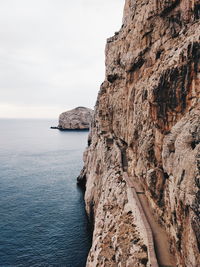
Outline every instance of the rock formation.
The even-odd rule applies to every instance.
[[[93,110],[88,108],[82,107],[78,107],[69,111],[63,112],[59,117],[59,124],[57,128],[61,130],[85,130],[90,128],[91,120],[92,120]]]
[[[170,248],[175,257],[177,267],[195,267],[200,266],[200,100],[200,73],[199,69],[200,51],[200,0],[125,0],[123,24],[119,32],[107,40],[106,53],[106,78],[99,91],[88,147],[84,154],[84,168],[79,179],[86,179],[85,199],[87,212],[94,224],[93,243],[88,258],[87,267],[104,266],[148,266],[150,260],[148,250],[148,241],[145,237],[145,230],[141,231],[142,224],[137,211],[137,206],[130,197],[130,189],[124,175],[126,174],[131,181],[140,186],[148,199],[149,207],[153,209],[155,218],[164,228],[170,241]]]

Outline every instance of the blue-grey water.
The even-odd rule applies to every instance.
[[[82,154],[86,145],[88,132],[63,132],[56,130],[51,130],[49,127],[57,122],[43,120],[6,120],[1,119],[0,122],[0,267],[36,267],[41,266],[80,267],[84,267],[91,242],[90,230],[84,208],[83,193],[76,185],[76,179],[82,167]]]

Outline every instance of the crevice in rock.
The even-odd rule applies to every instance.
[[[164,50],[160,49],[156,52],[156,59],[159,59],[160,58],[162,53],[164,52],[162,51]]]
[[[107,80],[111,83],[112,83],[118,79],[119,78],[118,74],[110,74],[107,76]]]
[[[133,72],[136,71],[136,70],[141,68],[145,62],[145,59],[144,58],[139,56],[138,59],[137,57],[134,63],[132,63],[132,65],[129,70],[129,72]]]
[[[116,142],[117,145],[120,150],[121,154],[121,162],[123,171],[126,172],[128,167],[128,161],[126,153],[127,147],[128,149],[128,144],[122,139],[117,139]]]
[[[80,174],[77,178],[77,185],[81,188],[82,188],[83,191],[87,190],[86,189],[86,169],[84,166],[83,169],[82,169]]]
[[[178,183],[178,186],[180,186],[184,178],[185,174],[185,170],[183,170],[181,176],[181,177]]]
[[[199,142],[196,142],[195,140],[191,142],[191,148],[194,150]]]
[[[194,11],[194,16],[195,20],[196,20],[200,19],[200,4],[196,4],[195,2]]]
[[[91,228],[92,233],[94,230],[95,219],[94,212],[94,203],[92,200],[89,205],[89,212],[88,217]]]
[[[166,16],[180,4],[180,0],[175,0],[172,4],[165,7],[160,14],[161,17],[165,17]]]

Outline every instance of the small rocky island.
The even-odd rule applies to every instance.
[[[92,119],[93,114],[93,110],[85,107],[77,107],[77,108],[61,113],[59,117],[59,123],[57,127],[51,127],[52,129],[67,130],[87,130],[91,127],[90,126]]]

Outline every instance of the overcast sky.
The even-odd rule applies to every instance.
[[[77,106],[82,106],[93,107],[95,103],[98,91],[101,83],[104,79],[105,68],[104,65],[104,52],[106,39],[114,34],[114,32],[120,29],[122,19],[124,0],[36,0],[0,0],[0,117],[22,118],[56,118],[59,113]]]

